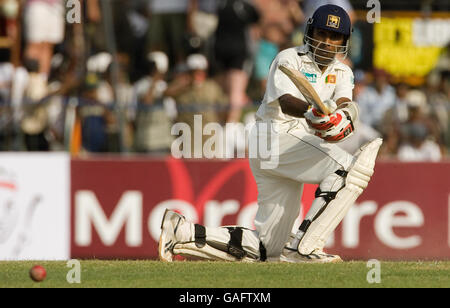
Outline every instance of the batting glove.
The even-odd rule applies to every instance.
[[[331,142],[338,142],[342,141],[346,139],[354,132],[355,128],[352,121],[351,117],[346,114],[346,112],[342,110],[338,110],[338,111],[330,116],[331,120],[329,123],[332,124],[330,128],[323,130],[314,129],[315,135],[321,138],[326,141]]]
[[[335,101],[331,99],[326,99],[328,100],[323,101],[323,104],[327,107],[330,112],[330,113],[334,113],[337,109],[338,107]]]

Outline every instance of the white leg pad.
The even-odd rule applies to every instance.
[[[230,241],[230,233],[226,226],[222,227],[214,228],[205,227],[205,242],[201,245],[197,245],[195,241],[195,225],[191,223],[185,223],[178,228],[177,236],[180,241],[174,246],[173,251],[174,255],[181,255],[187,257],[192,257],[198,259],[225,261],[233,261],[254,262],[259,259],[259,239],[252,230],[242,229],[242,238],[241,242],[242,248],[246,253],[246,256],[241,259],[239,259],[226,251]],[[232,228],[237,226],[227,226]]]
[[[200,248],[196,246],[195,242],[190,242],[188,243],[179,243],[175,245],[173,250],[174,254],[197,259],[217,261],[230,261],[237,262],[235,261],[248,262],[255,262],[258,260],[246,257],[240,260],[229,254],[225,252],[212,247],[207,244]]]
[[[315,249],[323,249],[328,238],[337,226],[342,220],[348,211],[367,186],[374,171],[375,162],[378,151],[382,143],[382,138],[377,138],[365,146],[350,169],[347,175],[345,185],[337,194],[334,200],[331,201],[317,219],[313,221],[304,235],[298,247],[299,254],[310,255]]]

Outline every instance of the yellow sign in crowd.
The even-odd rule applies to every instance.
[[[408,76],[424,77],[435,67],[444,48],[450,41],[450,18],[443,19],[437,18],[428,19],[420,18],[381,18],[381,22],[374,25],[374,52],[373,63],[375,67],[382,68],[397,77]]]

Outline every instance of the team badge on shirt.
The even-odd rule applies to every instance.
[[[317,74],[315,74],[304,72],[302,70],[302,72],[310,83],[316,83],[317,81]]]
[[[336,82],[336,75],[328,75],[325,79],[325,83],[330,84],[335,84]]]
[[[327,24],[328,27],[337,28],[339,28],[340,21],[340,17],[338,16],[332,15],[328,15]]]

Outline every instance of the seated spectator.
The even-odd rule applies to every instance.
[[[425,125],[421,123],[410,123],[405,128],[405,134],[407,138],[404,143],[400,147],[398,153],[398,160],[405,162],[435,162],[440,161],[442,156],[439,145],[435,142],[429,139],[428,138],[428,133],[427,129]]]
[[[374,71],[374,84],[366,87],[356,100],[358,102],[360,109],[360,121],[364,124],[368,125],[380,131],[381,129],[381,122],[386,111],[390,108],[394,106],[396,97],[394,88],[388,83],[388,74],[383,70],[378,69]]]
[[[433,73],[428,76],[425,91],[429,107],[430,117],[440,129],[440,135],[436,136],[439,143],[448,149],[450,149],[450,79],[448,75],[450,73],[445,71],[440,73]]]

